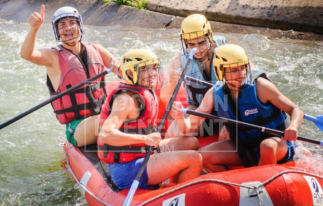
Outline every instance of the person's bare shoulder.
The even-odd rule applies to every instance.
[[[257,95],[259,99],[262,103],[266,103],[272,99],[273,98],[278,97],[276,96],[280,93],[279,91],[274,84],[267,79],[262,77],[258,77],[256,81],[256,85]]]
[[[60,71],[59,63],[58,52],[55,48],[50,48],[52,49],[41,49],[40,51],[45,58],[46,55],[47,59],[46,64],[43,66],[46,66],[47,70],[51,70]]]
[[[262,77],[258,77],[260,78],[257,78],[256,83],[257,87],[257,91],[259,89],[263,90],[264,89],[269,89],[275,85],[267,79]]]

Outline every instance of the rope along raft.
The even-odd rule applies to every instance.
[[[139,205],[140,206],[146,205],[147,204],[164,196],[179,190],[196,184],[208,182],[234,186],[239,187],[256,190],[258,198],[258,201],[259,205],[263,205],[261,199],[259,195],[260,192],[262,192],[261,188],[263,187],[277,178],[287,173],[296,173],[308,175],[318,178],[323,179],[323,176],[316,175],[309,172],[294,170],[287,170],[277,174],[265,181],[261,184],[257,186],[248,186],[232,182],[214,179],[206,179],[194,181],[189,183],[173,189],[147,200]],[[98,197],[90,191],[77,179],[68,162],[67,163],[68,169],[77,183],[75,186],[75,188],[81,187],[82,188],[90,195],[104,205],[108,206],[112,206],[111,205],[105,202]]]

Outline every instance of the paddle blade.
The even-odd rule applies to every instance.
[[[305,119],[311,121],[323,132],[323,116],[319,116],[315,117],[308,115],[305,114],[304,117]]]

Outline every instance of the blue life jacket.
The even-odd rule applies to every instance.
[[[214,108],[217,112],[218,116],[232,119],[273,129],[281,129],[285,122],[286,118],[286,114],[276,107],[270,103],[264,104],[260,102],[257,96],[256,85],[256,81],[260,76],[267,78],[265,74],[260,71],[250,70],[248,75],[245,80],[245,82],[242,86],[237,101],[237,106],[233,101],[229,92],[229,89],[223,84],[219,86],[214,86],[213,96],[214,104]],[[249,128],[245,128],[239,127],[237,133],[236,131],[237,125],[228,125],[228,131],[232,139],[236,139],[236,135],[238,135],[239,141],[246,142],[252,142],[261,136],[261,131]]]
[[[206,86],[186,80],[184,78],[184,85],[187,95],[188,96],[187,101],[190,105],[199,106],[205,94],[210,88]],[[203,74],[199,68],[196,60],[194,57],[186,74],[186,75],[200,80],[207,81],[203,76]],[[221,45],[226,44],[226,40],[225,37],[221,36],[214,36],[213,38],[215,45],[216,43],[216,48],[220,46]],[[214,72],[213,61],[211,61],[211,65],[210,80],[212,80],[207,82],[216,83],[217,79]],[[185,65],[188,60],[188,54],[183,54],[182,52],[181,58],[183,67]],[[214,52],[213,50],[212,59],[213,59]]]

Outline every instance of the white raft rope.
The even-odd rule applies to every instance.
[[[147,200],[139,205],[140,206],[145,205],[155,200],[171,193],[190,186],[201,183],[208,182],[217,183],[226,185],[230,185],[249,189],[253,189],[256,190],[258,199],[258,205],[263,205],[262,201],[260,197],[260,193],[262,192],[262,188],[260,187],[265,187],[265,185],[276,179],[278,177],[284,174],[289,173],[296,173],[308,175],[322,179],[323,179],[323,176],[318,175],[308,172],[304,171],[292,170],[287,170],[277,174],[265,181],[261,184],[257,186],[248,186],[232,182],[214,179],[206,179],[194,181],[190,183],[181,186],[168,191],[158,195],[152,198]],[[68,159],[66,155],[65,154],[66,158],[67,166],[68,170],[75,180],[76,182],[74,188],[77,189],[81,187],[90,195],[98,201],[104,205],[108,206],[112,206],[101,199],[94,194],[84,185],[78,180],[71,168]]]
[[[75,187],[74,185],[74,189],[79,189],[80,187],[82,188],[90,195],[98,201],[104,205],[109,206],[114,206],[107,203],[98,197],[94,194],[84,185],[80,182],[71,168],[69,162],[68,158],[65,152],[66,162],[67,168],[70,173],[73,177],[76,182]]]
[[[263,187],[278,177],[284,174],[289,173],[297,173],[309,175],[322,179],[323,179],[323,176],[316,175],[309,172],[294,170],[287,170],[277,174],[265,181],[261,184],[257,186],[248,186],[231,182],[221,180],[213,179],[208,179],[198,180],[181,186],[173,189],[161,194],[156,196],[156,197],[149,199],[139,205],[140,206],[145,205],[157,199],[176,191],[192,185],[207,182],[220,183],[220,184],[236,186],[239,187],[243,187],[249,189],[255,189],[257,192],[258,199],[258,203],[259,205],[263,205],[260,197],[260,194],[262,191],[261,187]]]

